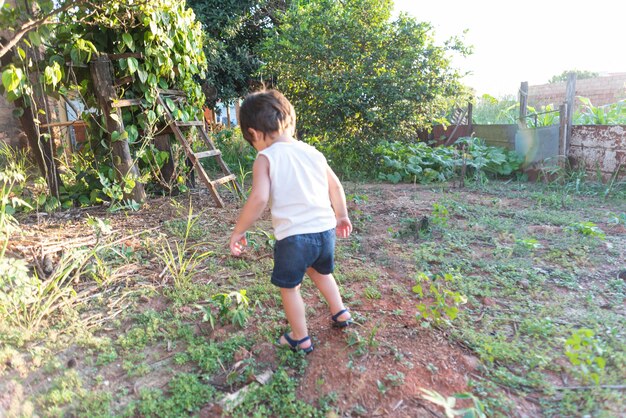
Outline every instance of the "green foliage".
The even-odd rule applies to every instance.
[[[511,117],[509,109],[515,109],[518,105],[517,99],[513,96],[504,96],[499,99],[484,93],[474,104],[472,115],[473,123],[478,124],[508,124],[513,123]]]
[[[265,0],[188,0],[187,5],[193,9],[205,32],[204,49],[207,59],[208,68],[206,81],[214,90],[207,99],[211,106],[218,100],[229,102],[247,94],[251,86],[251,78],[256,74],[262,63],[255,52],[267,35],[269,30],[276,30],[279,24],[278,17],[288,3],[287,1]]]
[[[234,167],[240,166],[242,172],[251,172],[254,161],[256,157],[256,152],[252,146],[243,138],[240,128],[238,127],[231,129],[225,129],[213,134],[213,139],[216,145],[221,152],[224,160],[229,166]]]
[[[504,96],[499,99],[489,95],[485,94],[478,99],[474,106],[473,115],[473,123],[478,124],[517,124],[519,120],[519,108],[520,104],[514,96]],[[527,106],[527,112],[526,125],[530,127],[539,127],[555,125],[559,123],[559,110],[552,104],[548,104],[538,109],[532,106]]]
[[[171,191],[173,181],[180,189],[185,185],[178,173],[172,180],[159,177],[159,170],[170,157],[154,147],[151,141],[163,122],[159,117],[163,112],[156,103],[157,88],[183,90],[190,100],[186,104],[169,101],[168,106],[176,119],[187,121],[200,114],[205,97],[195,78],[204,76],[207,67],[203,47],[203,36],[200,25],[183,0],[169,1],[136,2],[131,0],[117,0],[73,7],[70,1],[37,1],[36,17],[51,12],[54,17],[44,20],[45,26],[33,25],[28,37],[19,41],[14,62],[2,69],[2,80],[5,93],[10,102],[23,97],[25,106],[35,105],[34,88],[28,75],[39,74],[39,84],[54,97],[61,95],[81,100],[86,108],[98,108],[94,95],[90,71],[83,69],[93,58],[102,54],[141,54],[141,59],[133,56],[112,60],[115,81],[130,77],[131,82],[118,90],[125,98],[141,98],[141,106],[123,107],[121,121],[126,129],[121,132],[107,132],[105,118],[100,112],[85,112],[82,116],[89,125],[89,140],[82,152],[83,161],[72,161],[63,174],[67,183],[60,191],[60,204],[64,207],[100,203],[104,200],[112,200],[114,209],[138,207],[136,203],[123,200],[123,196],[135,187],[136,182],[149,183],[153,181]],[[118,178],[112,158],[112,142],[128,140],[132,156],[140,169],[140,177]],[[8,5],[0,11],[0,22],[10,21],[10,26],[21,21],[31,21],[30,13],[20,2],[15,8]],[[46,58],[38,63],[25,50],[42,47]],[[175,155],[177,167],[184,167],[184,156],[180,152]],[[111,144],[106,138],[111,134]]]
[[[173,280],[174,288],[178,291],[186,291],[189,287],[197,267],[201,264],[202,260],[211,254],[211,252],[202,252],[198,249],[198,245],[189,243],[190,235],[199,219],[193,216],[193,208],[190,200],[183,237],[181,241],[176,240],[173,245],[166,239],[157,255],[164,265],[166,270]]]
[[[626,226],[626,212],[623,212],[618,214],[614,213],[610,213],[609,216],[609,222],[610,224]]]
[[[582,70],[567,70],[559,74],[554,76],[549,79],[548,83],[553,84],[555,83],[566,82],[570,73],[576,73],[576,79],[579,80],[599,77],[599,73],[590,71]]]
[[[281,368],[273,374],[272,378],[268,384],[262,386],[258,386],[252,390],[247,392],[242,403],[232,412],[232,417],[253,417],[258,418],[271,416],[276,417],[298,416],[307,417],[317,417],[321,418],[327,416],[324,410],[317,410],[314,406],[309,403],[297,398],[296,393],[298,385],[298,380],[290,376],[287,370]]]
[[[435,202],[433,205],[432,217],[431,220],[433,224],[441,228],[444,228],[448,226],[449,212],[448,208],[442,203]]]
[[[459,139],[457,143],[465,151],[462,152],[455,147],[449,146],[431,147],[422,142],[415,143],[387,142],[383,141],[376,146],[373,151],[375,155],[382,159],[383,165],[379,169],[378,178],[394,183],[403,182],[429,183],[446,181],[452,178],[466,165],[466,173],[476,176],[486,173],[493,175],[509,175],[519,168],[522,161],[521,157],[516,153],[502,148],[487,146],[481,139],[467,137]]]
[[[606,361],[603,356],[604,350],[602,343],[598,339],[594,338],[594,332],[589,329],[583,328],[575,331],[572,334],[565,342],[565,353],[573,366],[576,366],[580,376],[585,381],[592,381],[598,386],[606,365]]]
[[[233,360],[235,353],[243,347],[249,349],[252,343],[240,336],[234,336],[231,338],[220,343],[195,342],[187,348],[187,353],[190,359],[195,362],[201,370],[208,374],[213,374],[224,369],[224,364],[230,364]]]
[[[581,222],[576,222],[565,228],[571,231],[579,233],[586,236],[596,237],[603,240],[607,237],[603,230],[598,227],[595,223],[587,221]]]
[[[212,308],[217,308],[217,316],[222,322],[226,321],[243,328],[247,322],[250,314],[249,307],[250,302],[245,289],[228,293],[221,293],[214,295],[210,301],[208,306],[201,306],[203,313],[203,321],[210,323],[213,328],[215,324],[215,317]]]
[[[0,321],[7,322],[17,329],[32,332],[38,330],[43,320],[61,311],[76,293],[71,284],[72,280],[79,275],[89,254],[87,250],[73,250],[65,253],[60,259],[53,273],[47,278],[30,273],[24,260],[19,260],[4,256],[0,257]]]
[[[261,57],[267,64],[263,69],[264,76],[274,76],[278,88],[292,101],[298,115],[298,131],[306,141],[321,146],[331,162],[341,162],[344,173],[368,173],[372,163],[371,147],[381,140],[404,140],[414,137],[416,130],[442,117],[453,102],[465,100],[464,90],[460,82],[460,73],[451,66],[451,53],[465,55],[469,52],[459,39],[453,38],[441,46],[435,45],[431,25],[403,15],[391,22],[392,2],[372,0],[324,0],[316,2],[295,2],[281,18],[281,27],[264,42]]]
[[[165,417],[182,416],[186,416],[199,410],[201,406],[211,401],[215,395],[215,389],[211,386],[205,384],[200,381],[200,377],[194,374],[183,373],[179,373],[168,383],[167,390],[167,397],[160,389],[144,388],[139,391],[139,401],[132,403],[128,412],[131,415]]]
[[[18,209],[23,208],[32,208],[26,201],[19,197],[23,189],[26,178],[25,157],[17,154],[7,145],[3,143],[0,146],[0,238],[2,241],[2,245],[0,249],[0,258],[3,258],[7,247],[10,236],[19,229],[19,224],[13,216]]]
[[[448,273],[441,275],[437,275],[431,278],[426,274],[422,272],[417,275],[416,280],[417,284],[412,288],[413,292],[417,294],[420,299],[431,299],[431,303],[418,303],[417,308],[423,320],[422,324],[427,325],[432,321],[435,325],[448,324],[458,317],[459,310],[459,306],[467,302],[467,297],[455,291],[448,289],[448,284],[458,280],[458,276]]]
[[[626,124],[626,100],[619,101],[619,102],[602,106],[594,106],[588,98],[577,96],[582,105],[581,109],[574,114],[574,123],[584,125],[611,125]]]

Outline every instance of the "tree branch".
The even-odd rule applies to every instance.
[[[52,11],[39,19],[35,20],[30,20],[22,24],[20,28],[14,33],[13,38],[9,39],[6,44],[2,45],[0,48],[0,57],[1,57],[8,53],[14,46],[18,44],[25,35],[32,30],[47,24],[50,24],[49,20],[56,15],[65,12],[71,8],[87,2],[87,0],[76,0],[67,3],[61,7]]]

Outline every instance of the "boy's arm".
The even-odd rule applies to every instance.
[[[251,192],[240,214],[230,239],[230,245],[231,253],[236,256],[240,255],[245,244],[245,233],[262,214],[269,200],[270,192],[269,161],[265,156],[259,155],[256,159],[253,166],[253,178]]]
[[[337,221],[336,233],[339,238],[347,238],[352,231],[352,225],[349,218],[344,190],[338,178],[331,168],[327,165],[327,174],[329,186],[329,193],[331,202]]]

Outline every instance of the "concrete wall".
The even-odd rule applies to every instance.
[[[591,173],[595,173],[598,169],[605,179],[609,178],[621,167],[620,178],[626,178],[626,125],[602,126],[604,125],[575,125],[572,129],[572,137],[570,147],[569,156],[575,167],[584,168]]]
[[[615,103],[626,98],[626,73],[616,73],[589,79],[576,80],[576,84],[575,95],[588,98],[594,106],[598,106]],[[558,110],[558,105],[565,103],[566,83],[562,83],[546,84],[529,86],[528,105],[537,109],[548,104],[554,104]],[[575,101],[576,111],[580,105],[579,99]]]

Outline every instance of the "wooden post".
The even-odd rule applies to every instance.
[[[225,104],[226,109],[227,121],[227,128],[230,129],[231,127],[231,120],[230,115],[231,117],[230,110],[230,104],[228,103]]]
[[[109,134],[109,142],[111,146],[113,155],[113,163],[117,172],[118,179],[122,182],[124,177],[128,175],[135,179],[139,178],[139,170],[134,164],[130,151],[128,141],[125,139],[112,140],[112,133],[117,131],[121,135],[124,131],[121,109],[112,107],[112,101],[118,98],[113,85],[113,81],[111,64],[109,58],[105,56],[101,56],[90,63],[91,73],[94,86],[94,91],[102,111],[106,117],[106,127]],[[127,199],[132,199],[139,203],[145,201],[146,196],[143,184],[136,181],[135,186],[129,194],[124,196]]]
[[[566,89],[566,101],[567,107],[566,111],[567,116],[566,121],[567,125],[566,130],[566,135],[564,149],[564,155],[567,157],[569,154],[569,150],[571,142],[572,129],[574,106],[575,95],[576,85],[576,73],[572,72],[568,74]]]
[[[527,126],[526,115],[527,117],[528,91],[528,82],[522,82],[520,87],[519,96],[520,106],[519,111],[519,115],[518,126],[521,128],[526,128]]]
[[[468,136],[471,136],[473,132],[473,104],[471,100],[470,100],[468,104],[467,122],[468,130],[467,129]]]
[[[559,150],[558,152],[559,156],[567,157],[565,152],[566,148],[567,130],[567,112],[568,104],[564,103],[560,105],[559,110]]]

